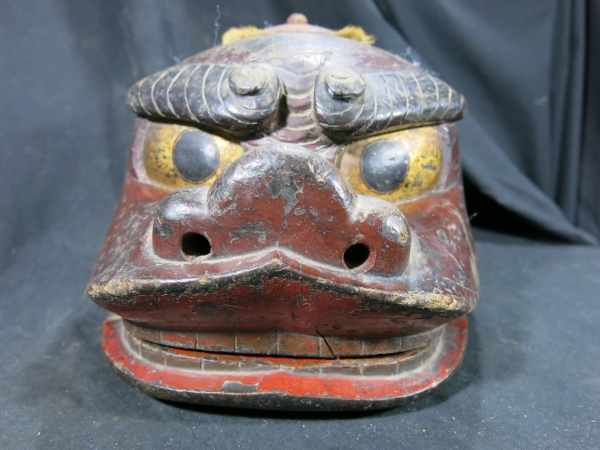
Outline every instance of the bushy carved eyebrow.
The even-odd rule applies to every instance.
[[[315,88],[315,103],[317,120],[326,133],[340,139],[356,137],[403,128],[454,121],[466,115],[467,107],[464,97],[445,83],[415,66],[410,69],[396,72],[367,74],[362,75],[345,68],[328,68],[322,71],[317,78]]]
[[[149,76],[134,84],[129,91],[126,103],[131,110],[143,116],[172,119],[195,123],[206,127],[220,129],[236,135],[256,134],[267,131],[276,123],[283,90],[282,84],[272,67],[265,64],[229,65],[207,64],[182,64]]]
[[[276,126],[284,87],[274,68],[267,64],[222,65],[218,64],[181,64],[147,77],[133,85],[128,94],[127,104],[130,109],[143,116],[178,120],[228,132],[243,137],[268,133]],[[327,67],[320,72],[315,81],[314,98],[316,120],[325,133],[334,139],[342,141],[385,131],[458,120],[466,114],[467,106],[464,97],[445,83],[419,68],[410,66],[405,69],[394,72],[360,74],[350,69]]]

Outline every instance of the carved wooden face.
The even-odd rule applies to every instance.
[[[466,112],[463,98],[444,83],[398,57],[360,43],[323,34],[283,33],[261,36],[206,51],[136,84],[129,93],[128,106],[140,114],[122,199],[86,293],[94,300],[126,321],[109,320],[105,334],[105,349],[122,374],[153,395],[181,400],[263,407],[298,407],[308,400],[330,408],[384,407],[436,385],[458,365],[464,344],[465,315],[475,307],[478,293],[474,248],[463,199],[457,140],[452,123]],[[341,393],[327,386],[327,372],[347,383]],[[159,370],[162,381],[157,385],[141,366]],[[313,384],[298,388],[299,379],[307,375]],[[125,359],[139,365],[122,369]],[[190,371],[182,382],[178,372],[184,369]]]

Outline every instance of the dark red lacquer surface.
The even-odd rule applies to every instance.
[[[452,122],[465,114],[465,100],[445,83],[389,53],[308,25],[293,24],[207,51],[134,85],[127,104],[140,115],[122,197],[87,290],[91,299],[112,313],[104,328],[104,349],[119,374],[140,389],[158,397],[199,403],[280,409],[355,409],[388,407],[433,388],[450,375],[460,362],[466,340],[466,314],[477,305],[478,285],[474,247],[464,204],[457,139]],[[405,170],[396,190],[378,191],[365,183],[365,147],[384,140],[392,143],[407,163],[400,167],[393,156],[370,165],[371,179],[390,177],[391,170]],[[178,161],[172,154],[182,135],[181,129],[222,143],[220,160],[200,148],[182,149]],[[187,173],[211,173],[206,166],[193,167],[199,161],[223,164],[234,147],[241,153],[205,180],[184,178]],[[354,148],[363,155],[350,165],[340,163]]]

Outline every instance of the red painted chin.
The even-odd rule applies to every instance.
[[[451,319],[440,331],[439,335],[420,348],[386,355],[330,359],[214,353],[195,350],[186,350],[155,344],[132,336],[123,324],[123,320],[111,315],[104,325],[103,338],[104,349],[116,372],[124,379],[139,389],[158,398],[202,404],[287,410],[363,410],[393,407],[419,395],[427,393],[452,374],[460,363],[466,345],[467,321],[465,317]]]

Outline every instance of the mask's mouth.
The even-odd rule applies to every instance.
[[[330,359],[354,357],[370,357],[384,355],[397,355],[415,350],[420,350],[437,341],[443,332],[445,324],[423,332],[401,336],[369,337],[313,335],[286,331],[253,331],[219,330],[215,331],[161,330],[142,326],[124,320],[124,329],[131,337],[144,342],[156,344],[160,346],[224,354],[252,356],[256,355],[304,358],[319,358]]]
[[[165,399],[251,408],[309,410],[364,410],[391,407],[431,390],[455,371],[460,362],[466,342],[467,321],[464,317],[452,319],[446,324],[427,332],[390,339],[339,339],[335,341],[321,337],[303,342],[303,337],[289,333],[195,332],[179,332],[152,330],[132,324],[116,316],[110,316],[104,327],[104,350],[119,375],[146,393]]]

